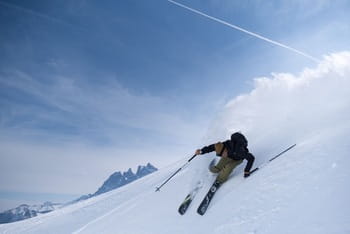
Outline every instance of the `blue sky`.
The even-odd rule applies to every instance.
[[[84,0],[44,1],[12,1],[0,0],[0,134],[1,174],[0,199],[10,200],[13,194],[29,194],[27,201],[36,200],[34,194],[41,198],[41,194],[76,195],[92,192],[113,172],[149,162],[161,167],[191,155],[194,150],[203,144],[206,132],[216,115],[229,100],[253,88],[253,78],[267,75],[273,72],[298,72],[303,68],[317,66],[314,62],[302,56],[253,37],[178,7],[164,0],[136,1],[94,1]],[[350,27],[350,3],[345,0],[244,1],[212,0],[184,0],[179,2],[231,23],[298,49],[320,59],[326,54],[349,49]]]

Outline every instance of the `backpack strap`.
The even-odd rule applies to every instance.
[[[226,148],[224,143],[220,142],[219,142],[215,144],[215,150],[218,156],[222,156],[223,153],[225,149]]]
[[[233,148],[231,143],[230,140],[228,140],[223,143],[225,148],[227,151],[228,157],[232,156]]]
[[[221,157],[225,149],[225,145],[223,143],[223,146],[219,154]]]

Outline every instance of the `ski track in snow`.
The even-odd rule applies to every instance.
[[[207,173],[207,180],[184,216],[180,216],[177,212],[178,206],[186,195],[186,181],[189,182],[190,169],[184,169],[169,185],[164,187],[161,192],[154,192],[156,186],[160,184],[164,178],[174,170],[176,166],[159,171],[125,187],[108,193],[90,201],[86,201],[22,222],[0,226],[0,233],[101,233],[136,234],[213,233],[217,234],[240,233],[253,233],[257,234],[278,233],[300,233],[301,228],[309,233],[348,233],[343,230],[350,230],[349,224],[345,223],[346,217],[350,218],[348,212],[339,220],[343,229],[330,228],[329,221],[323,219],[330,219],[328,212],[333,213],[336,207],[330,204],[327,210],[317,207],[332,198],[332,184],[341,184],[348,179],[344,173],[350,160],[344,161],[342,155],[350,149],[344,137],[338,137],[330,136],[330,140],[321,136],[316,136],[308,141],[299,143],[296,147],[254,174],[245,180],[242,175],[242,167],[233,174],[228,182],[223,185],[218,191],[204,216],[199,216],[196,212],[197,207],[207,191],[215,177]],[[300,210],[300,204],[304,204],[305,208],[326,212],[325,218],[312,217],[309,212]],[[285,231],[284,228],[292,218],[297,225]],[[338,143],[338,149],[334,150],[329,144]],[[350,193],[345,190],[345,194],[340,197],[340,201],[344,201],[344,197]],[[329,191],[322,196],[316,195],[323,191]],[[338,186],[333,186],[335,191],[340,190]],[[310,201],[310,196],[315,198],[315,202]],[[328,157],[330,152],[334,152],[334,156]],[[303,212],[307,213],[309,217],[303,217]],[[324,187],[322,181],[328,181]],[[328,222],[328,228],[324,227]]]
[[[117,213],[117,212],[121,214],[126,212],[136,206],[137,205],[132,203],[135,202],[145,195],[139,195],[141,196],[136,196],[133,198],[112,209],[112,210],[101,216],[91,221],[79,229],[71,233],[76,234],[80,233],[87,228],[89,227],[87,226],[94,224],[107,217],[108,216],[112,215],[113,213]]]

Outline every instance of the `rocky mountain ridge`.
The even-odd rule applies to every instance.
[[[159,170],[149,163],[145,166],[138,166],[136,173],[135,174],[130,167],[126,172],[122,172],[118,171],[109,176],[109,177],[95,193],[91,194],[83,195],[77,199],[63,204],[48,202],[42,204],[36,205],[31,205],[23,204],[15,208],[0,213],[0,223],[7,223],[14,222],[26,219],[50,212],[61,207],[69,205],[107,192],[125,185],[145,176]]]

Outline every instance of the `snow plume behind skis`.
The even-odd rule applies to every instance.
[[[296,75],[288,74],[274,74],[270,77],[256,78],[254,90],[228,102],[211,126],[202,144],[207,144],[227,139],[233,131],[242,131],[248,138],[251,152],[256,156],[256,166],[293,143],[297,143],[297,146],[246,180],[242,175],[242,167],[238,169],[216,194],[205,215],[201,216],[195,212],[214,178],[206,170],[212,154],[197,157],[159,192],[155,193],[154,189],[185,162],[188,158],[123,187],[88,200],[27,220],[15,223],[0,225],[0,233],[105,233],[128,234],[191,234],[195,233],[212,234],[240,233],[245,234],[292,234],[296,233],[323,234],[335,233],[340,234],[350,233],[350,212],[348,208],[350,193],[349,171],[350,131],[350,51],[329,55],[315,68],[309,68]],[[192,178],[201,176],[204,181],[203,189],[198,193],[185,215],[180,216],[176,210],[187,194]]]
[[[338,128],[350,128],[350,52],[344,52],[325,56],[323,61],[314,69],[306,68],[299,74],[295,75],[287,73],[274,73],[269,77],[262,77],[254,79],[255,87],[250,93],[241,95],[228,102],[216,119],[211,125],[207,135],[207,143],[217,140],[222,140],[224,135],[227,139],[234,131],[240,131],[246,135],[248,139],[251,151],[257,154],[260,158],[271,149],[276,149],[296,143],[301,143],[316,135],[324,135]]]
[[[204,145],[228,139],[233,132],[240,131],[247,136],[250,150],[256,156],[256,164],[266,161],[275,153],[295,143],[301,144],[314,136],[327,134],[338,128],[350,129],[350,51],[325,56],[322,62],[315,69],[305,68],[300,74],[274,73],[269,77],[260,77],[254,79],[255,88],[249,93],[240,95],[227,103],[221,112],[211,125],[203,143]],[[192,185],[206,173],[207,165],[213,157],[206,157],[198,160],[202,167],[195,169]]]

